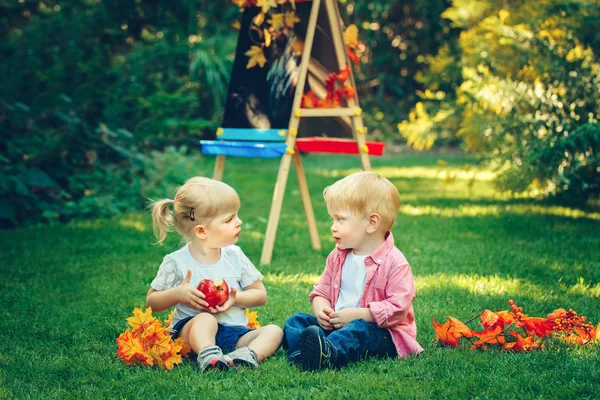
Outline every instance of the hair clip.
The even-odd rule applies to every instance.
[[[189,217],[191,221],[195,221],[195,215],[193,206],[190,210],[190,214]]]

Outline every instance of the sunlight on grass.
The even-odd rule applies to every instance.
[[[266,273],[264,276],[266,282],[278,285],[301,284],[309,285],[313,285],[317,283],[320,279],[320,275],[316,274],[297,274],[291,275]]]
[[[491,171],[485,170],[475,170],[459,167],[379,167],[372,170],[389,179],[404,178],[417,178],[434,179],[442,181],[450,179],[455,180],[468,180],[473,179],[477,181],[491,181],[495,178],[495,174]],[[340,178],[352,173],[361,170],[358,168],[350,169],[317,169],[315,174],[326,177]]]
[[[417,292],[430,290],[437,291],[442,291],[448,287],[458,288],[463,290],[467,293],[475,295],[506,295],[513,296],[519,293],[525,293],[529,296],[533,297],[537,300],[559,300],[562,295],[548,290],[546,286],[534,284],[524,280],[512,278],[502,278],[496,275],[492,276],[470,275],[461,274],[457,275],[447,275],[444,273],[421,276],[415,276],[415,281]],[[565,288],[567,293],[594,298],[600,297],[600,283],[593,286],[584,283],[583,278],[580,278],[578,283],[569,288]]]
[[[589,285],[591,284],[586,284],[583,278],[579,278],[579,280],[577,284],[568,289],[568,293],[571,294],[587,296],[596,298],[600,298],[600,283],[593,286]]]
[[[500,216],[504,214],[527,215],[544,215],[564,217],[576,219],[581,218],[586,218],[596,220],[600,220],[600,213],[594,212],[586,212],[578,209],[556,206],[548,206],[528,205],[524,204],[520,205],[492,205],[488,206],[470,205],[462,205],[456,208],[442,208],[431,206],[414,206],[409,204],[405,204],[400,207],[400,214],[416,216],[423,215],[434,215],[446,217],[458,217],[471,216],[475,217],[486,216]]]
[[[465,274],[453,275],[447,275],[443,273],[423,276],[416,276],[415,281],[417,292],[424,290],[438,289],[442,289],[449,286],[462,289],[467,293],[476,294],[496,295],[511,294],[519,292],[525,292],[537,298],[544,298],[548,297],[548,291],[541,286],[533,284],[517,279],[507,279],[496,276],[464,275]]]
[[[132,228],[138,230],[136,231],[144,232],[147,230],[147,226],[142,221],[128,218],[121,218],[118,222],[120,226],[128,228]]]

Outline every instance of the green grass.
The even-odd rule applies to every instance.
[[[445,156],[449,169],[444,173],[435,156],[400,155],[372,159],[374,169],[391,179],[399,187],[403,204],[393,231],[398,245],[410,261],[418,290],[415,309],[420,342],[426,351],[419,357],[406,360],[376,360],[358,363],[342,370],[308,373],[289,366],[281,350],[254,371],[202,374],[187,360],[169,373],[153,368],[129,367],[117,359],[115,339],[127,326],[125,320],[135,306],[144,307],[146,292],[164,255],[178,248],[178,237],[171,236],[164,247],[154,246],[149,215],[140,213],[110,220],[78,222],[64,226],[26,228],[0,232],[0,302],[0,398],[267,398],[600,398],[600,358],[597,347],[573,348],[557,344],[537,353],[515,354],[490,350],[486,352],[443,348],[432,342],[431,317],[443,321],[448,314],[466,320],[485,309],[505,309],[511,297],[531,315],[543,316],[559,307],[572,308],[596,323],[600,322],[600,214],[547,205],[529,200],[512,200],[494,191],[487,174],[481,171],[470,189],[464,173],[447,182],[443,179],[447,172],[457,172],[469,160],[460,156]],[[295,311],[310,312],[307,295],[323,268],[326,256],[334,245],[329,233],[329,223],[321,193],[323,188],[359,165],[357,157],[304,157],[304,161],[324,250],[312,252],[293,170],[290,175],[272,265],[259,267],[264,274],[270,301],[258,310],[260,322],[282,324]],[[258,266],[278,161],[228,159],[224,179],[241,193],[244,228],[239,244]],[[197,173],[211,176],[213,159],[199,163]]]

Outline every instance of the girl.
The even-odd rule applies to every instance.
[[[240,201],[234,189],[224,183],[203,177],[196,177],[188,180],[177,191],[174,200],[164,199],[152,203],[153,232],[161,245],[173,226],[187,243],[180,249],[165,257],[147,295],[146,304],[157,312],[176,306],[170,329],[174,330],[174,337],[181,336],[197,355],[197,363],[201,371],[214,368],[225,370],[231,365],[258,368],[258,362],[270,356],[279,348],[283,334],[278,326],[270,325],[257,329],[248,329],[245,309],[265,304],[267,297],[261,274],[236,244],[238,240],[242,222],[238,216]],[[209,307],[204,294],[196,289],[201,279],[225,280],[230,289],[229,298],[225,303],[215,308]],[[172,204],[173,212],[169,208]]]

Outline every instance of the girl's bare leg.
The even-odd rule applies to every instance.
[[[275,353],[280,346],[283,338],[283,331],[278,325],[268,325],[247,333],[240,337],[235,348],[248,347],[253,350],[261,361]]]

